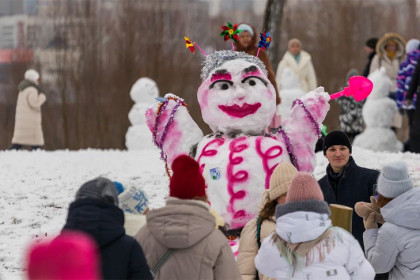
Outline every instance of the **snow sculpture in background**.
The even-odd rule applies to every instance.
[[[159,91],[155,82],[149,78],[139,78],[132,87],[130,93],[130,97],[135,103],[130,111],[128,115],[131,124],[126,134],[126,146],[128,150],[133,150],[156,149],[154,144],[151,140],[151,135],[146,123],[145,113],[148,108],[155,103],[156,99],[159,95]]]
[[[293,101],[302,97],[305,93],[301,88],[298,76],[289,68],[287,66],[283,71],[281,77],[281,88],[279,93],[282,101],[277,107],[277,112],[281,117],[282,121],[283,120],[289,117],[292,107]]]
[[[391,130],[391,126],[394,116],[398,110],[396,103],[388,97],[389,91],[392,83],[386,74],[386,69],[383,67],[370,74],[368,78],[373,82],[374,86],[372,92],[364,104],[362,112],[363,118],[367,128],[355,138],[353,145],[359,147],[375,151],[386,152],[395,152],[402,151],[403,146],[401,142],[397,140],[395,133]]]
[[[308,93],[295,101],[289,117],[282,121],[282,127],[273,131],[268,129],[276,111],[275,91],[268,79],[264,64],[257,57],[234,51],[218,51],[207,56],[201,73],[202,83],[198,90],[197,95],[203,119],[210,127],[214,133],[205,136],[189,114],[183,100],[175,95],[168,94],[146,112],[147,124],[152,132],[155,144],[161,149],[163,158],[170,166],[175,158],[182,154],[191,154],[198,162],[208,185],[207,194],[212,207],[224,219],[231,229],[241,228],[257,214],[259,201],[263,191],[269,187],[269,179],[277,164],[284,161],[291,162],[301,171],[313,172],[315,159],[314,151],[315,145],[321,133],[320,128],[329,107],[329,96],[322,87]]]

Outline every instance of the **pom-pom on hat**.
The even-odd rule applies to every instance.
[[[348,147],[351,155],[352,151],[352,147],[349,139],[346,133],[345,133],[341,131],[335,131],[328,133],[324,140],[323,150],[324,156],[329,147],[336,145],[340,145]]]
[[[126,188],[120,193],[118,197],[119,199],[119,207],[125,212],[143,215],[147,209],[149,205],[149,201],[148,197],[144,191],[140,189],[131,186],[131,187]]]
[[[270,201],[274,201],[281,196],[287,193],[293,178],[298,172],[296,168],[292,164],[288,162],[283,162],[278,164],[271,176],[270,181],[270,185],[268,193]]]
[[[377,189],[378,193],[387,198],[395,198],[409,190],[414,187],[413,181],[409,175],[407,167],[405,163],[401,161],[395,161],[397,162],[392,162],[383,167],[382,171],[379,176],[377,184]]]
[[[60,235],[51,241],[42,241],[31,246],[28,253],[27,270],[27,275],[29,280],[42,279],[50,279],[71,280],[75,279],[86,280],[97,280],[101,279],[100,274],[99,261],[96,243],[90,238],[84,234],[76,232],[65,232]]]
[[[30,69],[25,72],[24,77],[27,80],[29,80],[37,84],[38,84],[39,77],[40,77],[39,73],[36,70]]]
[[[172,167],[173,174],[170,182],[169,189],[169,196],[174,197],[181,199],[192,199],[195,197],[202,197],[206,195],[205,186],[206,186],[205,181],[200,171],[199,163],[190,157],[186,155],[181,155],[176,158],[173,162]]]

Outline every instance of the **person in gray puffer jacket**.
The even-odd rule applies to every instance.
[[[378,179],[378,204],[382,215],[385,222],[379,230],[375,219],[375,213],[371,213],[364,220],[366,230],[363,235],[366,255],[369,261],[377,273],[384,273],[389,272],[389,279],[402,279],[409,280],[420,279],[420,188],[413,188],[413,182],[408,173],[407,167],[404,162],[393,162],[384,167]]]

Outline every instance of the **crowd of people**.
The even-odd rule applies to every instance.
[[[235,258],[220,217],[212,211],[206,193],[206,183],[197,161],[185,154],[177,157],[172,166],[173,173],[169,185],[169,196],[164,207],[149,210],[147,196],[142,190],[100,177],[84,183],[75,194],[75,200],[70,205],[67,218],[61,234],[52,240],[36,243],[28,250],[27,265],[28,279],[374,279],[420,279],[420,257],[417,253],[420,245],[420,230],[418,204],[420,197],[420,189],[415,188],[404,162],[399,161],[386,164],[381,172],[357,166],[351,155],[352,147],[346,134],[339,130],[326,135],[323,146],[324,154],[329,163],[324,177],[317,181],[312,174],[297,171],[291,163],[283,162],[276,167],[270,179],[270,188],[263,193],[257,216],[248,222],[240,234],[238,254]],[[333,225],[329,204],[335,203],[354,208],[350,232]]]
[[[147,194],[135,186],[128,186],[100,177],[82,184],[69,207],[67,218],[60,235],[52,240],[37,242],[29,248],[26,260],[27,279],[262,279],[420,279],[420,229],[418,205],[420,189],[415,187],[404,162],[398,161],[386,164],[381,171],[360,167],[352,156],[352,138],[363,130],[363,123],[358,123],[357,129],[351,126],[364,104],[355,106],[351,99],[345,99],[341,105],[348,115],[341,114],[340,120],[346,124],[342,130],[328,133],[319,146],[328,162],[325,175],[318,182],[312,174],[298,171],[294,165],[285,161],[276,166],[269,179],[269,188],[263,192],[258,209],[253,209],[254,217],[232,235],[221,217],[212,208],[206,193],[207,186],[200,164],[188,155],[180,155],[172,162],[168,196],[165,207],[149,210]],[[387,33],[379,40],[372,38],[365,43],[370,58],[362,75],[368,75],[382,66],[393,83],[388,97],[395,100],[410,120],[410,140],[406,149],[419,152],[416,140],[420,133],[420,110],[416,110],[416,93],[420,79],[420,41],[412,40],[407,43],[399,34]],[[41,106],[47,100],[38,87],[39,75],[35,70],[28,70],[19,88],[15,130],[11,149],[21,149],[25,144],[36,150],[44,144],[41,123]],[[297,76],[301,87],[306,92],[317,88],[317,80],[311,56],[302,49],[302,41],[292,38],[275,74],[265,51],[260,52],[259,57],[266,67],[269,79],[277,93],[276,104],[281,103],[281,76],[287,67]],[[244,23],[238,26],[241,31],[234,49],[254,55],[258,52],[257,34],[252,26]],[[345,229],[336,226],[331,216],[333,203],[353,209],[349,219],[350,228]],[[236,255],[233,251],[232,242],[235,237],[239,237],[239,248]],[[348,77],[358,75],[357,69],[348,72]]]

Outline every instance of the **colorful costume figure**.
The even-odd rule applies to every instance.
[[[293,107],[288,118],[281,121],[281,128],[268,130],[276,112],[275,89],[267,78],[267,73],[263,63],[257,57],[234,51],[217,51],[206,57],[201,75],[203,81],[197,93],[203,119],[213,130],[213,134],[205,136],[189,114],[182,99],[172,94],[168,94],[146,112],[147,123],[154,136],[154,142],[162,151],[162,156],[170,166],[175,158],[181,154],[190,154],[198,161],[207,183],[207,194],[212,207],[224,219],[231,229],[241,228],[257,214],[259,200],[264,190],[269,187],[269,179],[275,167],[281,162],[291,162],[300,171],[312,172],[315,164],[314,148],[319,137],[321,124],[329,109],[329,96],[322,87],[308,93],[293,103]]]

